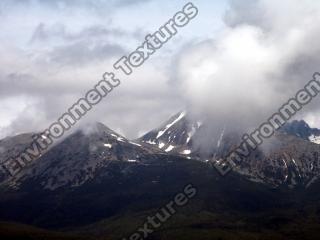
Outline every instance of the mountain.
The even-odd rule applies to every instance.
[[[210,153],[215,148],[219,148],[219,144],[222,139],[216,139],[212,138],[208,143],[197,144],[199,139],[201,139],[208,134],[206,127],[201,120],[190,120],[186,112],[181,112],[171,117],[167,122],[166,122],[159,127],[145,134],[145,135],[138,139],[139,142],[150,145],[155,146],[164,151],[170,154],[176,154],[184,156],[188,158],[195,157],[195,159],[206,152],[206,148],[210,147]],[[221,134],[220,138],[222,138],[224,130],[220,128]]]
[[[18,174],[14,178],[10,177],[3,182],[2,185],[9,185],[16,188],[27,182],[34,182],[35,186],[39,185],[45,189],[49,189],[53,190],[60,187],[67,186],[72,187],[79,186],[93,178],[100,169],[105,167],[113,161],[125,162],[136,164],[141,162],[151,154],[155,153],[156,150],[127,139],[100,123],[86,126],[83,130],[79,130],[67,137],[61,142],[52,147],[50,150],[44,153],[36,160],[26,167]],[[0,146],[3,150],[4,154],[2,158],[4,160],[8,156],[15,156],[32,142],[34,134],[23,134],[11,138],[7,138],[0,142]]]
[[[320,129],[312,128],[304,121],[302,120],[299,121],[295,120],[290,123],[283,126],[282,131],[286,132],[287,133],[298,137],[303,139],[308,140],[315,143],[320,144]]]
[[[0,230],[3,225],[0,237],[6,239],[18,238],[24,234],[35,234],[28,239],[73,239],[79,236],[89,239],[122,239],[138,229],[148,216],[152,216],[174,199],[184,188],[187,184],[192,184],[197,190],[197,195],[185,206],[180,206],[175,215],[153,234],[149,239],[236,239],[240,236],[247,239],[317,239],[317,229],[320,225],[319,165],[318,160],[319,145],[297,136],[292,132],[280,131],[266,149],[259,149],[242,163],[240,167],[226,176],[221,176],[207,160],[222,157],[236,144],[240,136],[223,127],[216,129],[211,141],[207,125],[204,121],[190,120],[187,113],[181,112],[174,116],[162,126],[135,141],[129,140],[100,123],[86,126],[68,136],[51,148],[14,178],[5,178],[0,185]],[[12,154],[16,155],[30,143],[34,134],[30,133],[7,138],[0,141],[3,159]],[[205,136],[205,149],[197,141]],[[49,229],[54,231],[43,230],[39,228]]]
[[[203,120],[194,120],[185,112],[180,112],[172,117],[160,127],[151,131],[135,141],[129,140],[100,123],[91,124],[73,133],[44,153],[35,161],[14,177],[8,177],[3,171],[0,175],[1,186],[9,186],[13,188],[19,188],[23,185],[30,185],[40,188],[53,190],[63,187],[73,187],[80,186],[86,182],[96,178],[98,174],[112,162],[126,162],[130,164],[143,164],[152,160],[156,160],[162,154],[197,160],[210,164],[226,157],[231,150],[240,142],[240,135],[229,131],[225,127],[217,128],[214,133]],[[285,186],[292,188],[302,186],[307,187],[320,177],[320,146],[313,141],[320,135],[320,129],[311,128],[303,121],[294,121],[287,124],[261,147],[257,149],[234,170],[251,181],[263,183],[274,187]],[[7,157],[16,155],[32,142],[34,133],[29,133],[6,138],[0,141],[1,156],[0,161],[4,161]]]
[[[168,121],[158,128],[146,134],[139,139],[140,142],[156,146],[160,149],[164,150],[166,152],[173,152],[188,155],[191,153],[192,141],[193,134],[201,127],[201,122],[196,123],[192,123],[187,120],[185,112],[180,112],[169,119]]]
[[[285,185],[291,188],[299,186],[308,186],[320,176],[320,145],[318,145],[320,137],[320,129],[310,128],[305,121],[294,121],[285,125],[281,130],[277,132],[273,138],[267,141],[247,158],[242,161],[235,170],[252,181],[256,181],[276,187]],[[183,156],[196,159],[207,162],[214,162],[218,159],[225,158],[240,142],[240,135],[236,133],[229,131],[222,126],[213,130],[209,124],[201,120],[195,120],[185,112],[180,112],[172,117],[161,126],[147,133],[138,140],[142,143],[152,145],[171,154]]]

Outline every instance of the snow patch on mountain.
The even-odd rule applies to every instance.
[[[309,141],[317,144],[320,144],[320,136],[311,135],[310,137],[309,135]]]
[[[159,146],[160,150],[161,149],[165,146],[165,143],[160,142],[158,146]]]
[[[117,137],[117,140],[122,142],[126,142],[124,138],[120,137]]]
[[[130,141],[129,142],[129,143],[136,146],[141,147],[143,145]]]
[[[191,153],[192,151],[188,149],[184,150],[181,152],[181,154],[186,155],[192,154]]]
[[[170,145],[169,146],[165,151],[168,152],[172,151],[175,147],[176,146]]]
[[[186,112],[181,112],[177,119],[176,119],[172,122],[167,125],[164,130],[159,131],[157,137],[156,137],[157,139],[161,137],[169,128],[182,119],[186,114]]]

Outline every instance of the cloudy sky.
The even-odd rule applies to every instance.
[[[211,116],[218,125],[227,120],[236,123],[244,123],[255,124],[274,111],[310,79],[313,73],[320,70],[320,51],[319,38],[320,2],[311,0],[302,1],[296,0],[241,0],[236,1],[212,0],[196,0],[192,2],[199,8],[199,14],[168,43],[130,76],[121,76],[122,84],[82,121],[99,121],[130,138],[134,138],[155,127],[177,112],[186,108],[204,116]],[[112,70],[113,62],[134,50],[143,42],[146,35],[154,32],[184,6],[189,1],[175,0],[1,0],[0,5],[0,137],[25,132],[43,130],[52,123],[88,90],[94,86],[104,72]],[[297,117],[306,119],[311,125],[320,127],[320,122],[317,117],[319,110],[319,102],[315,101]]]

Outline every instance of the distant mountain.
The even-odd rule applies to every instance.
[[[234,170],[251,180],[274,186],[286,185],[292,188],[301,185],[308,186],[320,176],[320,145],[314,143],[320,143],[320,129],[311,128],[303,121],[294,121],[287,124],[260,148],[255,151]],[[202,120],[195,120],[189,116],[186,112],[180,112],[172,117],[161,126],[147,133],[139,139],[140,142],[155,146],[168,153],[196,159],[207,162],[209,161],[213,162],[226,157],[240,142],[240,135],[229,131],[222,126],[213,132],[209,123]]]
[[[8,185],[17,188],[27,182],[33,181],[35,185],[40,184],[43,188],[52,190],[64,186],[68,186],[72,187],[81,185],[87,181],[95,177],[99,169],[106,167],[110,162],[115,161],[126,162],[135,164],[141,161],[149,155],[158,152],[156,150],[127,139],[100,123],[90,125],[86,126],[83,130],[79,130],[67,137],[61,142],[54,146],[47,152],[41,155],[39,159],[35,160],[28,166],[24,168],[18,175],[3,182],[4,185]],[[7,138],[0,142],[0,147],[4,151],[3,160],[10,155],[15,156],[32,142],[32,134],[23,134],[11,138]]]
[[[311,128],[305,121],[301,120],[299,121],[295,120],[291,122],[282,127],[282,131],[287,133],[298,137],[303,139],[308,140],[315,143],[320,144],[320,129],[315,128]]]
[[[149,132],[137,140],[140,142],[154,146],[155,146],[169,154],[175,154],[183,156],[187,158],[196,158],[202,160],[209,158],[220,149],[222,140],[224,137],[224,127],[218,128],[213,132],[211,128],[208,132],[208,124],[204,124],[203,120],[191,120],[190,116],[185,112],[180,112],[172,117],[166,122],[159,127]]]
[[[151,159],[157,159],[159,154],[178,156],[183,158],[194,159],[209,163],[225,158],[240,141],[240,135],[230,132],[223,127],[216,129],[212,136],[212,129],[208,130],[208,123],[202,120],[194,120],[185,112],[180,112],[172,117],[160,127],[151,131],[135,141],[129,140],[100,123],[91,124],[65,138],[62,142],[57,144],[13,178],[7,176],[4,172],[0,173],[1,185],[18,188],[25,184],[37,186],[41,188],[53,190],[62,187],[74,187],[79,186],[95,178],[100,171],[112,162],[127,162],[131,164],[143,164]],[[320,145],[315,144],[320,136],[320,129],[311,128],[303,121],[294,121],[287,124],[270,140],[254,152],[234,170],[248,179],[276,187],[285,185],[291,188],[299,186],[308,186],[320,176]],[[30,133],[7,138],[0,141],[1,156],[0,161],[4,161],[8,156],[15,156],[32,142],[34,133]]]
[[[202,123],[201,121],[195,122],[190,122],[186,117],[186,112],[180,112],[172,117],[166,122],[158,128],[149,132],[143,136],[139,140],[140,142],[155,146],[164,151],[168,153],[179,153],[187,156],[191,154],[193,146],[193,140],[194,134],[199,133]]]

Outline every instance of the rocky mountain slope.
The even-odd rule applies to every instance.
[[[320,133],[320,129],[311,128],[303,121],[294,121],[287,124],[269,140],[242,162],[235,170],[242,175],[253,181],[256,181],[276,187],[285,185],[291,188],[298,186],[308,186],[320,177],[320,144],[319,146]],[[140,142],[158,147],[168,153],[196,159],[207,162],[212,162],[225,157],[240,143],[240,135],[229,131],[222,126],[214,132],[210,128],[210,124],[200,120],[194,120],[184,112],[180,112],[172,117],[160,127],[147,133],[139,139]],[[206,139],[205,143],[202,139]]]
[[[100,123],[89,126],[68,136],[61,142],[53,147],[14,178],[2,180],[0,187],[0,220],[18,222],[48,228],[54,228],[77,227],[90,224],[89,230],[97,234],[102,232],[108,236],[121,237],[120,227],[106,227],[96,222],[105,221],[111,226],[120,221],[130,230],[134,224],[126,225],[131,218],[151,213],[167,202],[189,182],[198,188],[199,195],[177,222],[180,227],[188,223],[187,229],[193,229],[192,218],[185,217],[200,214],[200,228],[211,228],[211,223],[216,221],[213,216],[220,213],[223,221],[216,224],[228,227],[228,222],[248,221],[248,224],[257,224],[253,214],[270,216],[272,212],[279,213],[288,208],[288,212],[282,213],[290,220],[297,211],[305,211],[306,216],[320,218],[318,203],[320,199],[318,190],[319,184],[319,145],[310,141],[307,134],[302,138],[285,129],[277,134],[267,149],[260,149],[255,152],[233,172],[223,178],[213,167],[208,160],[225,156],[236,143],[239,136],[229,132],[223,128],[217,130],[214,138],[207,142],[206,151],[202,151],[201,145],[197,144],[198,138],[208,133],[205,122],[189,120],[186,113],[178,113],[161,127],[147,134],[137,141],[131,141],[113,131]],[[1,140],[2,160],[11,154],[16,154],[32,141],[32,134],[25,134]],[[316,136],[318,132],[314,129],[309,133]],[[265,228],[265,222],[260,224]],[[244,215],[249,219],[243,220]]]
[[[152,158],[152,154],[157,153],[157,150],[126,139],[100,123],[96,123],[74,133],[67,137],[61,142],[57,144],[26,167],[16,176],[3,179],[2,185],[18,188],[22,184],[32,181],[37,185],[41,186],[45,189],[49,189],[53,190],[60,187],[65,186],[73,187],[78,186],[95,177],[95,175],[100,169],[108,166],[112,161],[127,162],[131,164],[137,164],[142,162],[147,158]],[[3,151],[2,158],[3,162],[9,156],[15,156],[32,142],[32,134],[24,134],[10,138],[6,138],[0,142],[0,147]]]

